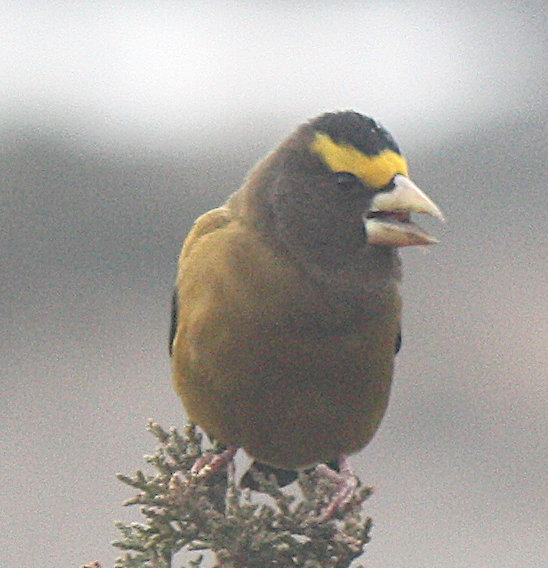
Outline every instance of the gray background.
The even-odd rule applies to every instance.
[[[327,110],[353,108],[378,118],[394,135],[410,161],[412,177],[443,208],[449,223],[424,222],[442,241],[426,255],[419,250],[404,250],[405,273],[404,347],[399,357],[390,408],[376,439],[352,460],[363,481],[377,488],[366,508],[376,523],[365,561],[370,568],[399,567],[475,568],[538,567],[546,557],[546,330],[546,76],[545,53],[546,13],[541,2],[480,2],[468,8],[461,2],[384,2],[279,2],[260,8],[258,3],[48,2],[0,2],[0,239],[2,427],[0,561],[1,566],[72,567],[97,559],[109,567],[117,553],[108,543],[117,536],[113,520],[139,518],[120,504],[131,492],[113,478],[116,471],[134,472],[155,443],[143,429],[149,416],[166,426],[184,424],[181,406],[171,388],[167,352],[169,299],[178,251],[193,219],[234,191],[251,165],[302,121]]]

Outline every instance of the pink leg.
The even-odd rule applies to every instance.
[[[220,470],[232,461],[236,453],[239,448],[236,446],[230,446],[220,454],[209,453],[202,456],[196,460],[191,469],[191,474],[201,479],[205,479],[209,477]]]
[[[315,468],[320,474],[326,477],[335,483],[337,487],[336,491],[330,503],[324,509],[321,513],[318,522],[324,522],[332,518],[338,512],[343,510],[350,501],[358,485],[358,481],[346,456],[342,455],[338,459],[339,467],[339,472],[335,471],[324,464],[320,464]]]

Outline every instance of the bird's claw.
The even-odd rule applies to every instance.
[[[228,465],[233,459],[238,449],[238,446],[230,446],[220,454],[211,453],[205,454],[196,460],[191,469],[192,476],[199,479],[207,479]]]
[[[322,476],[332,481],[336,484],[336,490],[330,502],[321,512],[316,521],[320,523],[325,522],[333,518],[334,515],[345,508],[351,500],[358,485],[358,480],[353,471],[348,460],[344,455],[339,460],[339,473],[325,464],[320,464],[316,467],[316,471]]]

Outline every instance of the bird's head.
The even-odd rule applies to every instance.
[[[425,245],[435,243],[436,239],[410,220],[411,213],[424,213],[443,220],[443,215],[435,203],[410,180],[406,161],[391,135],[373,119],[352,111],[344,111],[324,114],[302,125],[265,160],[249,180],[268,207],[278,237],[293,250],[312,251],[328,259],[347,256],[357,249],[369,245],[393,248],[412,245]]]
[[[367,207],[362,214],[368,244],[396,247],[437,243],[437,240],[410,220],[410,213],[424,213],[443,220],[443,216],[437,205],[409,179],[407,164],[392,136],[374,120],[352,111],[327,113],[311,121],[313,136],[309,146],[309,151],[320,159],[328,175],[333,177],[337,185],[363,193],[367,198]]]

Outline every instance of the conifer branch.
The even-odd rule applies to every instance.
[[[334,489],[332,482],[314,473],[299,475],[300,497],[279,488],[275,479],[257,472],[252,473],[260,492],[240,488],[235,482],[233,471],[220,473],[207,480],[196,479],[189,471],[202,452],[202,437],[193,425],[185,425],[181,435],[174,427],[168,431],[150,420],[147,428],[160,441],[156,451],[144,459],[153,469],[152,473],[137,471],[134,476],[117,475],[118,479],[138,492],[124,503],[128,506],[138,505],[144,518],[143,522],[115,523],[122,536],[112,544],[126,553],[115,561],[115,568],[205,568],[211,557],[215,559],[215,567],[232,568],[296,567],[309,568],[348,568],[363,554],[365,546],[370,539],[371,519],[362,515],[362,505],[371,493],[371,488],[360,487],[347,508],[335,519],[321,523],[313,521],[329,501]]]

